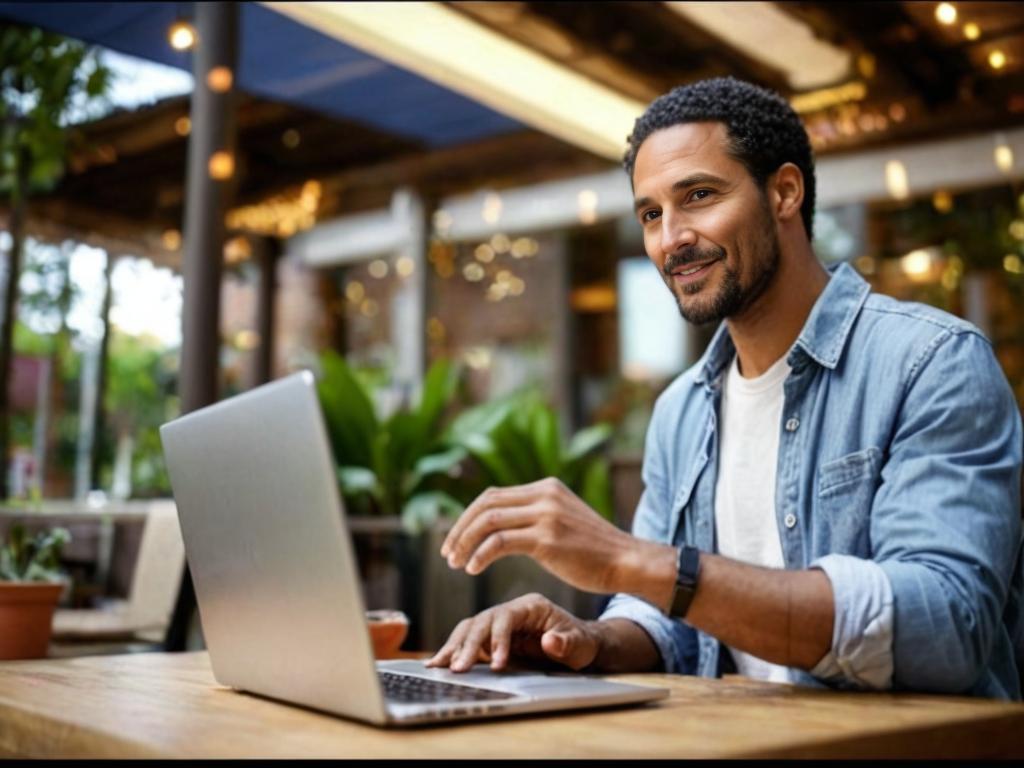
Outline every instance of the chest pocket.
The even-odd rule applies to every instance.
[[[879,480],[881,460],[881,451],[873,446],[828,462],[818,470],[818,505],[820,514],[816,534],[816,549],[820,552],[832,552],[849,554],[861,557],[869,557],[871,553],[870,534],[870,512]]]

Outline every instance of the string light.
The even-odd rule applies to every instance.
[[[168,30],[168,37],[170,44],[175,50],[182,51],[191,50],[195,45],[197,37],[194,27],[186,21],[179,20],[173,23]]]
[[[1007,143],[1005,137],[1001,134],[997,134],[996,141],[996,145],[994,149],[994,161],[999,170],[1005,173],[1009,173],[1013,170],[1015,158],[1012,149]]]
[[[947,25],[951,25],[955,23],[958,15],[955,6],[947,2],[943,2],[938,5],[935,10],[935,18],[942,24]]]
[[[965,38],[972,41],[977,40],[980,36],[980,28],[975,22],[969,22],[964,26],[963,30]]]
[[[484,221],[490,224],[495,224],[500,220],[502,209],[502,201],[500,196],[494,193],[489,193],[485,198],[483,205],[481,214]]]
[[[988,62],[991,68],[998,71],[1006,65],[1007,61],[1006,55],[1001,50],[997,49],[991,52],[988,57]]]
[[[345,286],[345,294],[347,299],[354,304],[357,304],[361,302],[365,295],[365,289],[362,283],[356,280],[352,280]]]
[[[453,217],[446,209],[439,209],[434,212],[432,219],[434,227],[439,233],[446,233],[453,223]]]
[[[508,253],[511,247],[511,243],[507,235],[501,233],[497,233],[490,239],[490,246],[496,254]]]
[[[228,213],[226,220],[229,228],[239,230],[246,230],[266,235],[289,236],[298,231],[308,229],[315,224],[321,189],[320,184],[314,180],[304,184],[300,191],[293,191],[272,197],[258,203],[234,209]]]
[[[206,80],[208,86],[212,91],[220,93],[225,93],[232,87],[233,79],[233,73],[228,67],[222,66],[218,66],[213,68],[208,72]]]
[[[231,178],[234,172],[234,156],[229,152],[222,150],[213,153],[208,162],[208,171],[211,177],[216,180],[225,180]]]
[[[190,135],[191,123],[189,116],[181,116],[174,121],[174,129],[177,135],[184,137]]]
[[[161,239],[164,248],[170,251],[177,251],[181,245],[181,233],[175,229],[168,229],[163,232]]]
[[[906,169],[902,162],[895,160],[891,160],[886,163],[885,170],[886,185],[889,192],[892,197],[898,200],[906,199],[909,195],[909,182]]]
[[[224,250],[224,255],[225,261],[229,264],[238,264],[251,258],[252,252],[251,244],[248,239],[242,236],[237,236],[230,239],[225,243]]]
[[[411,276],[415,270],[415,262],[410,256],[402,256],[396,261],[395,270],[399,277],[405,278]]]
[[[928,250],[920,249],[911,252],[901,258],[900,263],[901,269],[909,276],[916,278],[920,278],[926,275],[931,271],[933,263],[932,255]]]
[[[597,213],[598,197],[597,193],[590,189],[585,189],[580,191],[577,197],[579,220],[584,224],[594,224],[597,220]]]
[[[932,201],[934,208],[939,212],[944,214],[950,212],[953,208],[953,199],[950,193],[945,190],[938,190],[933,194]]]
[[[484,268],[478,263],[474,262],[470,262],[464,266],[462,272],[465,279],[471,282],[479,282],[484,278],[485,274]]]

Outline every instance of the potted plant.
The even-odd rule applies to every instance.
[[[464,501],[450,495],[455,489],[452,475],[458,475],[458,466],[468,456],[464,449],[443,442],[441,426],[444,414],[454,397],[458,380],[458,368],[447,361],[438,361],[427,371],[419,400],[384,417],[376,412],[371,394],[343,358],[330,350],[321,357],[321,373],[317,387],[336,463],[340,489],[351,514],[399,517],[407,533],[418,533],[437,516],[444,514],[456,516],[464,509]]]
[[[7,541],[0,551],[0,660],[38,658],[46,656],[51,634],[53,613],[65,585],[59,566],[60,551],[70,539],[70,533],[64,528],[56,528],[38,533],[30,538],[22,524],[16,524],[11,527]]]

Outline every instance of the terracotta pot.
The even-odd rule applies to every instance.
[[[394,658],[408,633],[409,625],[408,619],[402,611],[375,610],[366,612],[367,622],[369,629],[375,657],[379,659],[389,659]]]
[[[8,660],[15,659],[41,658],[46,656],[51,635],[53,614],[64,585],[59,583],[40,583],[0,582],[0,659]]]

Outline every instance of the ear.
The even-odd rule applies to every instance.
[[[768,183],[773,212],[780,221],[787,221],[800,216],[804,195],[804,182],[802,172],[795,164],[788,162],[779,167]]]

